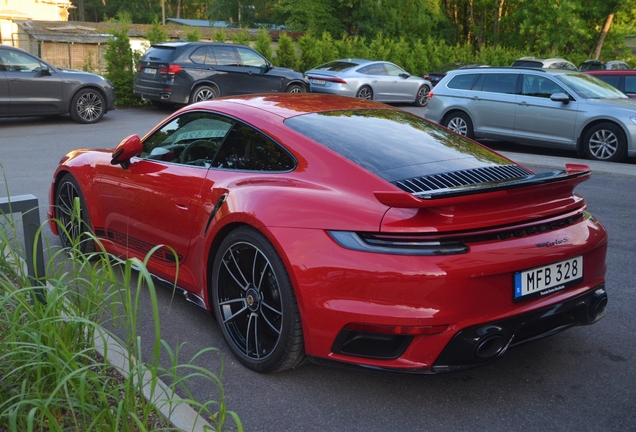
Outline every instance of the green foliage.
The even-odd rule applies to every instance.
[[[89,49],[86,56],[85,56],[83,64],[81,70],[92,73],[96,73],[98,74],[102,72],[99,69],[99,64],[98,60],[94,60],[95,53],[91,50]]]
[[[238,32],[234,32],[231,37],[232,43],[245,45],[249,45],[251,40],[250,34],[246,28],[241,28]]]
[[[297,43],[301,53],[299,58],[298,67],[300,71],[306,71],[315,67],[323,63],[322,53],[315,38],[308,32],[298,39]]]
[[[185,32],[186,38],[187,41],[192,42],[196,42],[201,40],[201,35],[198,27],[193,27],[193,29]]]
[[[298,62],[298,57],[295,46],[293,42],[292,38],[285,33],[281,33],[279,37],[278,43],[278,47],[276,49],[276,58],[274,59],[277,65],[293,69],[296,69]]]
[[[272,40],[269,35],[269,31],[266,29],[261,27],[258,32],[255,43],[253,48],[260,53],[266,58],[271,61],[273,57],[272,46]]]
[[[227,35],[224,29],[216,29],[214,31],[212,39],[216,42],[226,42],[227,40]]]
[[[128,35],[128,24],[121,24],[118,29],[113,29],[107,48],[105,56],[106,62],[106,77],[114,84],[115,90],[115,100],[118,105],[134,105],[140,103],[140,99],[136,98],[133,93],[133,88],[135,73],[133,55]]]
[[[176,430],[167,424],[157,424],[155,419],[163,417],[149,400],[171,404],[173,408],[182,403],[187,404],[214,423],[215,430],[221,431],[231,416],[237,430],[242,432],[242,425],[236,413],[227,410],[221,378],[223,366],[217,375],[193,363],[200,357],[220,355],[214,347],[197,352],[187,364],[179,360],[180,346],[174,349],[161,339],[158,305],[154,282],[146,268],[147,261],[158,247],[152,250],[143,262],[137,259],[129,259],[122,263],[114,263],[106,253],[84,254],[80,252],[80,242],[89,241],[97,243],[98,249],[103,249],[99,240],[90,235],[76,239],[69,249],[50,249],[48,255],[46,286],[32,285],[21,266],[10,265],[21,262],[20,251],[12,247],[12,239],[17,236],[14,221],[9,217],[9,227],[0,225],[0,269],[0,378],[0,429],[11,432],[34,431],[124,431]],[[150,308],[154,337],[149,342],[153,353],[143,364],[137,360],[142,358],[141,339],[137,333],[139,309]],[[217,399],[201,402],[195,401],[187,385],[194,381],[206,381],[218,390]],[[123,365],[123,374],[109,363],[110,358],[123,356],[126,360]],[[161,395],[160,377],[169,382],[167,393]],[[120,338],[109,329],[115,324],[124,337]],[[161,353],[168,359],[168,368],[160,366]],[[75,217],[80,217],[79,199],[75,199]],[[113,340],[120,346],[114,353],[107,348],[114,346]],[[148,300],[141,300],[141,293],[147,293]],[[186,398],[175,397],[177,389]],[[58,229],[65,231],[66,227],[59,222]],[[150,399],[143,397],[144,390]]]
[[[152,24],[151,29],[145,35],[145,37],[151,45],[157,43],[163,42],[169,39],[167,31],[165,29],[157,19]]]

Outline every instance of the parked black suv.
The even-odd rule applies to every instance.
[[[182,104],[192,103],[224,96],[243,94],[281,92],[302,93],[309,89],[308,83],[303,74],[286,68],[275,67],[261,55],[249,47],[243,45],[208,42],[166,42],[152,45],[141,58],[137,65],[137,71],[134,83],[134,94],[142,98],[148,99],[158,106],[175,103]]]

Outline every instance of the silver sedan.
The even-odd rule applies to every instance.
[[[342,59],[329,62],[305,72],[310,82],[310,91],[318,93],[324,93],[355,97],[383,102],[408,102],[421,107],[425,106],[428,101],[428,94],[432,86],[430,81],[411,75],[393,63],[382,61],[374,61],[362,59]]]

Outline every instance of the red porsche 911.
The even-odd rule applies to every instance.
[[[80,149],[65,155],[54,175],[50,198],[51,227],[65,245],[90,230],[112,256],[144,258],[151,249],[161,246],[147,263],[150,273],[163,280],[175,281],[188,300],[212,312],[232,353],[247,367],[260,372],[274,372],[297,366],[307,361],[344,363],[382,370],[428,373],[452,371],[492,362],[512,347],[576,326],[595,323],[603,316],[608,301],[605,286],[607,235],[603,226],[588,212],[583,199],[573,189],[592,175],[586,165],[570,164],[561,171],[534,172],[466,138],[398,108],[360,99],[314,94],[274,94],[227,98],[194,104],[177,111],[141,139],[136,134],[125,139],[113,150]],[[80,202],[82,222],[70,216],[76,202]],[[95,244],[82,242],[81,249],[89,251]]]

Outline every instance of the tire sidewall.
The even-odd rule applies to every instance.
[[[60,191],[65,184],[68,183],[72,184],[79,196],[81,211],[81,230],[80,237],[84,233],[92,233],[92,226],[90,221],[90,217],[88,213],[88,207],[85,200],[84,195],[77,181],[71,173],[66,173],[61,179],[56,188],[55,201],[55,218],[61,222],[59,211],[59,197]],[[87,238],[82,238],[78,249],[83,253],[93,252],[94,248],[94,242]],[[71,247],[72,245],[70,240],[66,236],[63,229],[58,226],[58,236],[63,247]]]
[[[416,95],[416,99],[414,103],[416,107],[423,107],[427,106],[428,102],[428,94],[430,91],[430,89],[428,85],[422,85],[418,90],[417,94]],[[420,101],[419,94],[422,89],[426,89],[426,92],[427,96],[424,102],[422,104]]]
[[[214,96],[205,101],[215,99],[219,97],[219,92],[214,86],[206,84],[201,84],[203,85],[198,85],[193,91],[190,99],[192,104],[193,103],[197,103],[196,99],[199,93],[204,90],[207,89],[211,91],[214,95]]]
[[[460,118],[466,123],[467,129],[465,136],[468,138],[473,139],[474,137],[474,132],[472,120],[470,118],[466,113],[460,111],[447,115],[445,118],[443,124],[446,128],[453,119]]]
[[[586,157],[591,160],[606,162],[616,162],[626,158],[627,147],[625,134],[619,126],[611,123],[600,123],[589,129],[585,135],[583,141],[583,151]],[[603,129],[611,131],[617,138],[618,142],[617,150],[611,157],[604,159],[600,159],[594,156],[590,148],[590,140],[593,134]]]
[[[72,98],[69,112],[73,120],[78,123],[85,124],[93,124],[99,122],[103,117],[105,113],[106,109],[106,101],[104,96],[97,90],[92,89],[88,88],[85,88],[78,91]],[[88,121],[82,117],[79,113],[78,106],[78,101],[84,94],[92,93],[98,96],[101,102],[102,108],[100,113],[98,117],[94,120]]]
[[[274,372],[285,368],[286,354],[291,337],[293,321],[298,309],[290,279],[282,261],[275,249],[265,237],[255,229],[250,227],[242,227],[233,231],[222,241],[214,260],[210,285],[211,304],[213,312],[225,340],[233,354],[247,367],[258,372]],[[259,249],[269,260],[279,285],[283,310],[283,322],[279,339],[277,345],[267,358],[260,360],[256,360],[247,356],[234,345],[231,337],[223,321],[219,305],[218,279],[223,257],[230,247],[240,242],[250,244]]]

